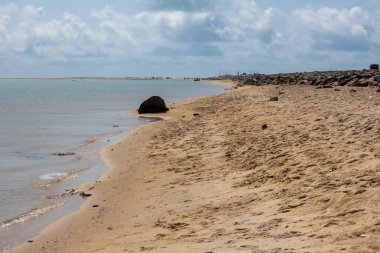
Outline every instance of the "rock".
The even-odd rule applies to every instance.
[[[297,73],[284,73],[267,75],[257,74],[235,77],[235,81],[240,83],[238,86],[251,85],[261,86],[262,85],[279,85],[283,86],[288,85],[311,85],[317,87],[321,86],[319,89],[323,88],[323,86],[327,86],[326,88],[330,86],[336,87],[337,86],[377,86],[380,82],[380,71],[375,71],[366,69],[368,70],[331,71],[327,71],[319,72],[320,71]],[[373,69],[377,69],[378,64],[374,64]]]
[[[354,89],[350,89],[349,92],[354,92],[352,93],[358,92]]]
[[[345,86],[349,81],[349,79],[345,79],[347,80],[343,80],[339,81],[337,85],[340,86]]]
[[[332,85],[328,85],[324,84],[324,85],[317,86],[316,89],[324,89],[333,88],[333,86]]]
[[[380,88],[379,89],[378,87],[377,92],[380,93]]]
[[[200,114],[198,113],[193,113],[193,116],[200,116]]]
[[[60,156],[71,156],[76,154],[73,152],[66,152],[64,153],[54,153],[51,155]]]
[[[140,114],[149,113],[161,113],[169,111],[169,110],[166,106],[165,102],[164,101],[161,97],[157,96],[153,96],[143,102],[140,106],[138,110],[139,115]]]
[[[92,194],[89,194],[84,192],[80,192],[79,195],[84,198],[92,196]]]
[[[268,128],[267,124],[263,124],[262,126],[262,130],[264,130]]]
[[[270,97],[270,101],[278,101],[279,100],[278,97]]]
[[[368,80],[362,79],[361,80],[352,85],[352,86],[359,87],[367,87],[371,84],[367,81]]]
[[[379,70],[379,64],[371,64],[369,68],[371,70]]]

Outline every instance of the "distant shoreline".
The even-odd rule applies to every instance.
[[[185,78],[165,77],[0,77],[0,80],[188,80],[192,82],[193,78]]]

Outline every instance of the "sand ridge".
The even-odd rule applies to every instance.
[[[148,124],[134,131],[128,137],[105,149],[103,156],[110,170],[101,180],[94,185],[93,194],[80,211],[51,226],[30,243],[19,248],[13,252],[237,252],[380,252],[380,95],[374,88],[361,88],[317,89],[311,86],[266,86],[262,87],[246,87],[223,94],[172,105],[171,110],[174,116],[165,121]],[[271,96],[278,96],[279,101],[268,101]]]

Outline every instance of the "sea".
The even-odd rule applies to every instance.
[[[189,80],[135,80],[113,79],[1,79],[0,84],[0,252],[5,252],[35,235],[47,225],[60,218],[79,209],[84,199],[77,194],[72,196],[72,190],[84,184],[96,181],[107,169],[100,159],[99,151],[127,134],[133,129],[152,120],[134,116],[129,112],[139,107],[141,102],[154,95],[160,96],[169,104],[185,99],[222,93],[227,86]]]

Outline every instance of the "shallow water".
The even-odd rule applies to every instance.
[[[65,213],[57,210],[55,216],[50,213],[68,201],[77,203],[81,200],[71,201],[61,194],[84,183],[95,180],[106,169],[100,162],[97,152],[100,148],[119,138],[127,132],[147,121],[127,114],[126,112],[138,107],[141,102],[154,94],[163,97],[168,104],[188,98],[221,93],[225,86],[187,81],[164,80],[156,81],[146,80],[142,81],[120,80],[0,80],[0,240],[5,248],[12,244],[20,242],[13,238],[15,233],[20,234],[26,231],[36,231],[37,227],[33,229],[25,227],[25,223],[45,224]],[[66,213],[77,208],[79,204],[72,204],[73,208],[66,208]],[[54,155],[58,153],[76,153],[64,156]],[[40,221],[43,215],[52,217]]]

